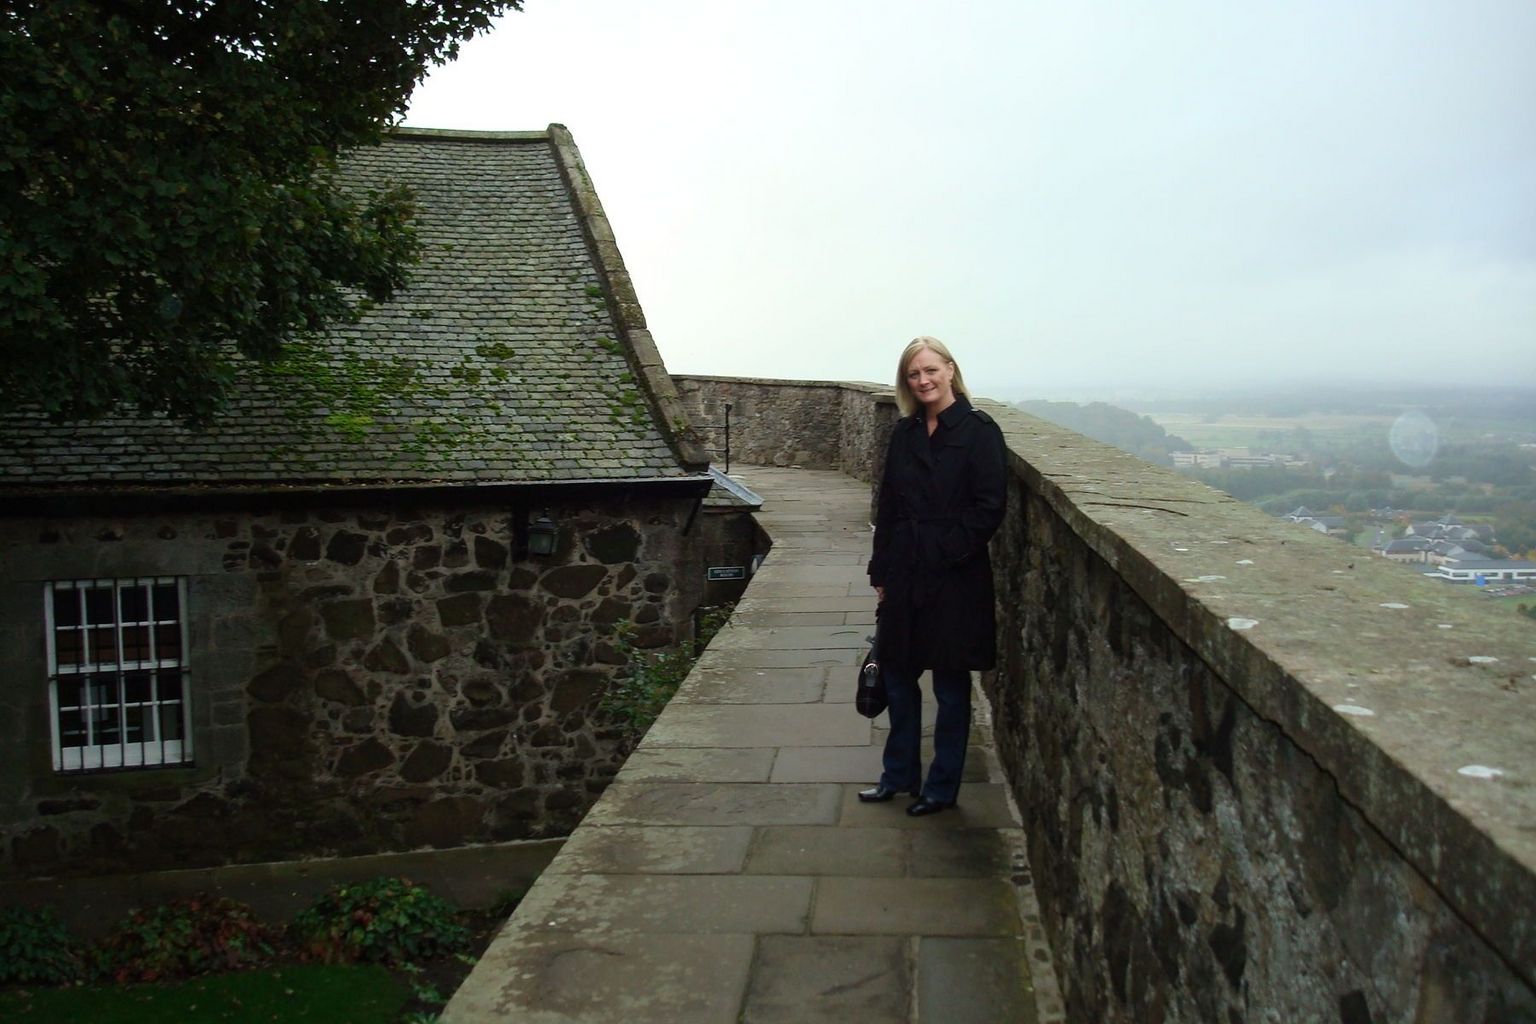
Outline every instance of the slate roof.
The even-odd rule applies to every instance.
[[[347,182],[362,189],[397,180],[416,189],[423,254],[407,290],[336,334],[312,360],[286,375],[244,366],[233,405],[209,431],[194,433],[162,418],[127,416],[58,427],[25,410],[0,416],[0,489],[28,489],[251,485],[335,486],[402,483],[516,483],[697,477],[703,470],[666,426],[676,417],[657,415],[653,384],[666,376],[647,334],[648,359],[637,359],[630,338],[639,309],[612,241],[588,247],[594,207],[604,235],[606,222],[567,132],[555,125],[546,133],[479,133],[399,131],[383,144],[348,157]],[[616,275],[622,294],[610,306]]]

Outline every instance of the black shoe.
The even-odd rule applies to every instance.
[[[925,797],[920,797],[917,801],[908,807],[906,812],[909,816],[918,817],[930,815],[956,806],[955,802],[945,802],[935,801]]]
[[[884,787],[878,784],[871,788],[863,790],[858,793],[858,798],[860,802],[870,803],[875,802],[887,802],[894,798],[901,790]],[[915,791],[910,794],[915,796],[919,794]]]

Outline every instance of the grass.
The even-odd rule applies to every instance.
[[[164,1024],[168,1022],[236,1024],[265,1024],[309,1021],[324,1024],[381,1024],[398,1020],[411,995],[406,985],[381,965],[333,965],[311,964],[204,977],[173,985],[93,986],[15,990],[0,993],[0,1022],[46,1022],[75,1021],[93,1024]]]
[[[1511,614],[1518,614],[1518,606],[1522,604],[1529,606],[1536,605],[1536,595],[1528,594],[1504,597],[1496,597],[1489,595],[1480,595],[1484,601],[1490,603]],[[1536,629],[1536,622],[1532,622],[1532,626]]]

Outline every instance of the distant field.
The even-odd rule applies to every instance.
[[[1391,427],[1397,417],[1390,414],[1306,414],[1298,416],[1274,416],[1235,414],[1210,415],[1202,413],[1154,412],[1146,415],[1166,430],[1202,448],[1282,446],[1285,438],[1298,428],[1305,428],[1319,442],[1336,447],[1374,446],[1386,442]],[[1536,420],[1513,420],[1507,417],[1483,419],[1463,416],[1436,419],[1441,442],[1476,442],[1492,437],[1517,440],[1536,438]]]
[[[1246,447],[1266,449],[1270,446],[1284,448],[1286,441],[1297,428],[1304,428],[1320,441],[1342,441],[1379,443],[1385,440],[1395,417],[1383,415],[1330,415],[1318,414],[1289,417],[1223,415],[1216,417],[1191,413],[1154,413],[1149,417],[1166,430],[1201,448]]]

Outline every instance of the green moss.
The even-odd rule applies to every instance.
[[[332,413],[325,418],[325,423],[334,428],[343,436],[350,440],[360,440],[366,433],[367,428],[375,423],[374,417],[365,414],[347,413]]]
[[[517,353],[511,346],[503,342],[479,344],[475,349],[475,353],[486,359],[505,360],[513,358]]]
[[[297,440],[273,450],[274,459],[289,461],[301,456],[304,443],[326,438],[358,443],[372,435],[407,434],[402,447],[418,455],[417,468],[426,468],[432,455],[445,449],[455,438],[466,444],[483,440],[472,421],[461,413],[447,418],[445,424],[422,419],[412,423],[389,422],[384,417],[406,403],[432,408],[462,397],[464,387],[475,383],[483,372],[466,361],[449,371],[449,380],[426,378],[414,363],[365,358],[352,353],[333,354],[312,343],[292,345],[278,361],[255,368],[292,409],[291,429]]]

